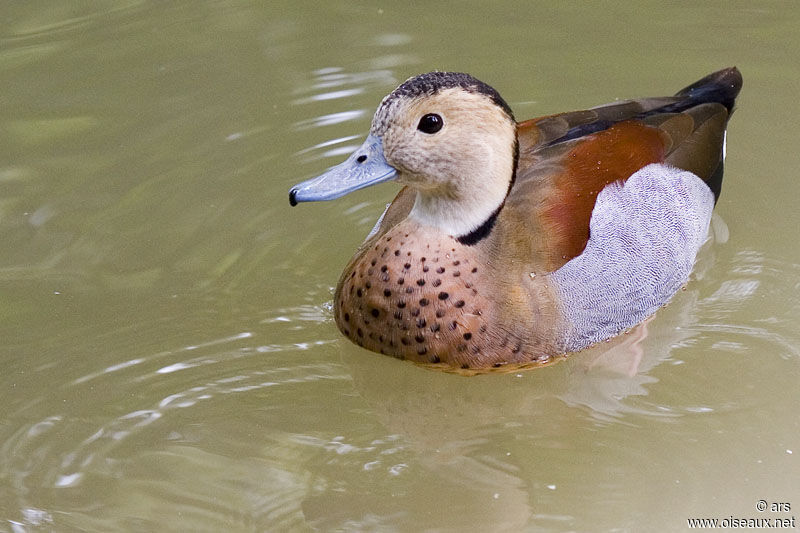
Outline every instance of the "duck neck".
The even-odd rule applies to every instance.
[[[518,157],[518,143],[515,142],[512,159],[507,157],[483,167],[485,171],[478,170],[467,179],[462,179],[457,182],[460,186],[455,186],[446,191],[418,190],[415,202],[409,217],[421,224],[433,227],[455,238],[464,245],[472,245],[489,235],[510,191],[515,179]]]

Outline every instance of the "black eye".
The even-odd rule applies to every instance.
[[[432,134],[438,132],[442,128],[443,124],[443,120],[441,116],[437,114],[430,113],[423,116],[420,120],[418,124],[417,129],[427,134]]]

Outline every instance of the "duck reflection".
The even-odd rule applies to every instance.
[[[658,381],[652,371],[664,362],[681,363],[672,358],[672,350],[685,344],[695,332],[686,325],[696,323],[699,295],[697,284],[691,284],[656,316],[612,341],[592,347],[551,366],[530,371],[513,370],[502,375],[466,377],[426,370],[360,351],[346,354],[346,361],[354,377],[356,390],[365,398],[390,433],[398,435],[413,450],[417,463],[409,466],[418,480],[413,485],[414,508],[427,507],[427,511],[414,512],[415,517],[426,516],[428,521],[410,525],[414,528],[456,530],[518,530],[536,521],[554,527],[574,519],[568,512],[562,515],[539,514],[537,502],[556,495],[560,479],[558,462],[548,460],[552,453],[575,447],[575,461],[591,461],[592,445],[585,442],[587,432],[611,424],[630,424],[626,417],[632,414],[664,417],[677,415],[668,409],[639,400],[648,394],[648,386]],[[376,498],[372,501],[362,501],[357,505],[385,518],[402,511],[400,500]],[[330,502],[312,498],[303,505],[307,520],[330,524],[315,512],[331,508]],[[694,275],[701,278],[713,262],[713,251],[709,246],[702,253]],[[444,506],[448,493],[459,493],[459,501]],[[353,510],[353,502],[342,501],[336,507]],[[344,492],[338,496],[345,501],[355,495]]]

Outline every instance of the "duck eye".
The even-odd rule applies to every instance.
[[[437,114],[431,113],[423,116],[420,120],[418,124],[417,129],[427,134],[433,134],[439,131],[443,126],[443,120],[441,116]]]

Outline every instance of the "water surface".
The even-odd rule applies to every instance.
[[[792,2],[720,2],[668,7],[659,2],[557,4],[450,2],[405,6],[384,3],[116,2],[6,3],[0,10],[0,405],[0,531],[276,531],[280,530],[459,531],[682,531],[688,517],[788,517],[796,512],[757,512],[758,499],[800,507],[800,427],[798,392],[800,373],[800,249],[797,245],[797,109],[800,12]],[[289,208],[287,188],[341,160],[363,139],[379,99],[410,75],[434,69],[464,70],[497,87],[521,119],[637,96],[669,94],[713,70],[736,64],[746,83],[729,134],[725,184],[715,215],[713,239],[702,249],[691,283],[652,319],[622,339],[537,371],[470,378],[438,373],[361,350],[339,336],[331,316],[332,290],[342,268],[398,188],[387,184],[329,203]]]

